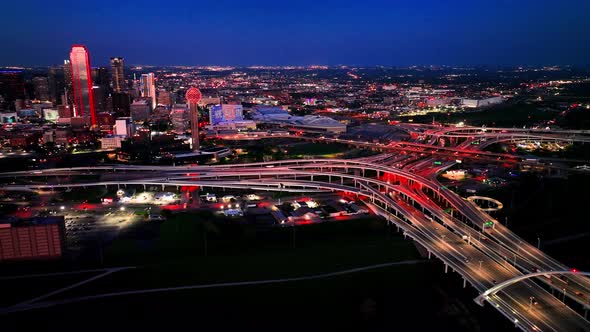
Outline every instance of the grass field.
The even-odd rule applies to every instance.
[[[475,112],[439,113],[434,113],[413,117],[414,122],[421,123],[431,123],[433,119],[437,122],[452,124],[464,121],[466,125],[477,126],[485,125],[489,127],[493,126],[500,127],[520,127],[538,122],[542,120],[548,120],[554,118],[557,114],[553,112],[538,109],[535,105],[523,103],[518,103],[514,104],[508,103],[495,106]]]
[[[453,274],[444,274],[442,266],[434,261],[426,261],[413,265],[394,266],[321,279],[271,284],[162,292],[149,294],[111,297],[10,314],[2,318],[4,323],[28,327],[44,324],[61,324],[63,330],[78,329],[89,324],[94,328],[152,328],[164,324],[169,328],[216,330],[299,331],[306,330],[381,331],[412,326],[412,330],[442,329],[452,331],[494,331],[505,329],[509,324],[490,308],[480,308],[471,299],[477,295],[473,289],[462,289],[459,277]],[[301,226],[295,229],[295,243],[292,228],[258,229],[242,225],[226,225],[205,213],[185,213],[172,216],[159,226],[159,236],[153,239],[121,238],[105,251],[105,266],[138,265],[136,269],[122,271],[52,297],[48,301],[116,291],[305,276],[388,262],[420,258],[413,243],[388,229],[383,222],[374,218],[368,218]],[[69,276],[62,280],[58,278],[45,284],[40,280],[25,294],[32,297],[62,286],[64,281],[71,280]],[[204,251],[204,228],[208,223],[207,256]]]
[[[306,143],[295,143],[286,148],[287,152],[288,151],[287,155],[293,157],[308,155],[320,156],[331,157],[335,157],[340,154],[352,149],[344,144],[332,143],[328,144]]]

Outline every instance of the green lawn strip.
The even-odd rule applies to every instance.
[[[142,288],[171,287],[189,284],[197,284],[295,277],[332,272],[370,265],[419,258],[416,250],[412,243],[398,236],[387,236],[380,221],[365,219],[304,226],[296,229],[296,249],[292,248],[291,236],[292,228],[271,230],[276,233],[266,238],[242,239],[233,244],[224,239],[209,239],[208,257],[204,255],[203,243],[198,240],[203,237],[197,223],[184,221],[177,232],[174,222],[162,224],[161,239],[154,241],[154,247],[142,248],[133,240],[117,240],[106,252],[106,262],[109,266],[140,265],[138,269],[120,272],[63,294],[69,296],[73,294],[94,294],[99,290],[103,292]]]
[[[102,272],[89,272],[85,273],[67,275],[51,276],[25,278],[0,280],[0,306],[2,307],[14,305],[20,302],[24,301],[43,295],[86,279],[101,273]]]

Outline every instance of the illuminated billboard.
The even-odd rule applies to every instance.
[[[47,121],[52,122],[56,122],[58,119],[59,115],[58,110],[48,109],[43,109],[43,118]]]
[[[215,125],[224,122],[244,121],[243,114],[243,109],[242,105],[223,104],[221,105],[216,105],[211,108],[210,113],[210,124]]]
[[[1,123],[13,123],[17,122],[18,118],[16,111],[11,113],[1,113],[0,116]]]

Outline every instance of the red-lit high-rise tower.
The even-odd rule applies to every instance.
[[[72,77],[72,81],[74,100],[74,116],[81,117],[86,117],[90,116],[92,126],[96,125],[95,111],[94,106],[94,101],[92,89],[92,79],[89,55],[87,48],[83,45],[73,45],[70,54],[70,60]]]
[[[198,125],[199,121],[199,116],[198,103],[201,99],[202,95],[199,89],[192,87],[187,90],[185,97],[189,108],[191,123],[192,149],[194,151],[199,151],[200,147],[199,138],[199,129]]]

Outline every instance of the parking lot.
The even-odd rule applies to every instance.
[[[122,210],[116,207],[101,207],[93,210],[78,210],[74,208],[65,209],[66,213],[64,215],[65,221],[67,248],[73,251],[80,250],[86,246],[109,242],[114,238],[123,230],[131,226],[135,223],[143,221],[144,217],[136,213],[137,209],[128,209]]]

